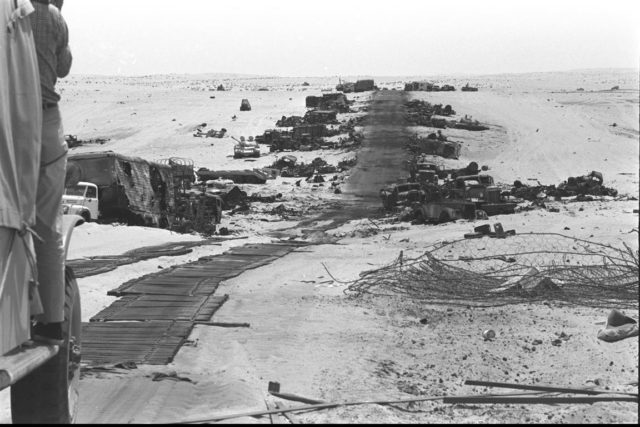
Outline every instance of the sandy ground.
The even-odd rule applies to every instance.
[[[80,410],[84,422],[100,422],[99,414],[110,414],[118,422],[154,423],[203,419],[213,415],[265,408],[268,380],[281,382],[282,391],[333,402],[380,398],[384,399],[486,393],[487,389],[462,385],[464,380],[472,379],[579,387],[597,386],[630,392],[638,389],[624,385],[638,379],[638,338],[607,344],[595,338],[610,310],[601,308],[529,303],[486,309],[426,304],[400,296],[349,298],[344,295],[345,282],[357,279],[361,272],[390,264],[402,250],[407,257],[420,256],[431,243],[460,239],[478,223],[463,221],[433,226],[393,222],[392,217],[376,217],[376,226],[366,219],[353,220],[324,234],[332,243],[307,247],[221,284],[218,292],[231,295],[229,300],[213,317],[218,322],[250,322],[251,328],[223,328],[197,326],[170,366],[141,368],[122,374],[82,380],[83,402],[102,411]],[[621,247],[623,242],[638,250],[639,144],[638,72],[600,70],[587,72],[441,78],[441,82],[460,86],[468,81],[481,89],[475,93],[412,93],[411,97],[452,105],[460,117],[466,114],[490,125],[491,130],[477,133],[446,129],[448,138],[464,142],[461,160],[446,163],[463,166],[472,160],[488,165],[497,183],[536,179],[547,186],[595,170],[603,172],[606,184],[631,197],[562,205],[559,213],[537,210],[490,218],[517,232],[553,232]],[[305,95],[317,95],[336,84],[329,79],[253,79],[177,76],[134,78],[74,77],[63,81],[63,111],[66,131],[83,139],[110,138],[108,144],[79,147],[72,152],[112,150],[149,159],[176,157],[193,159],[196,167],[245,169],[271,164],[278,154],[265,154],[254,162],[232,159],[233,140],[193,138],[194,126],[206,122],[210,128],[226,128],[233,137],[256,135],[273,126],[282,115],[303,115]],[[438,401],[399,407],[371,405],[345,407],[291,415],[298,422],[462,422],[638,423],[637,403],[600,403],[593,405],[445,405]],[[152,259],[79,280],[85,321],[114,300],[105,293],[130,279],[246,243],[272,241],[275,232],[304,239],[296,217],[283,222],[260,211],[269,206],[256,206],[248,216],[223,217],[223,225],[242,238],[196,248],[188,255]],[[148,228],[87,224],[75,229],[68,258],[122,253],[133,248],[167,242],[197,240],[201,237]],[[160,401],[160,392],[141,407],[120,407],[120,419],[101,396],[157,371],[173,370],[199,382],[199,388],[184,385],[170,401]],[[279,179],[247,192],[282,193],[285,204],[307,210],[307,215],[340,202],[327,187],[307,185],[296,187],[291,179]],[[293,154],[307,162],[320,155],[333,165],[355,153],[330,150]],[[411,78],[389,78],[375,81],[384,88],[401,88]],[[0,422],[10,421],[7,391],[0,393]],[[489,327],[497,332],[495,341],[484,341],[480,334]],[[238,112],[241,98],[250,99],[252,112]],[[560,346],[550,344],[562,331],[571,337]],[[269,418],[241,418],[245,422],[269,422]],[[220,83],[231,89],[225,92],[210,91]],[[355,97],[360,105],[371,94],[359,94]],[[303,228],[322,227],[310,221]],[[637,319],[638,310],[625,313]],[[618,84],[621,91],[605,91]]]

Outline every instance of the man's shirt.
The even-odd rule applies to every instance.
[[[58,77],[66,77],[71,69],[72,57],[68,44],[68,30],[65,20],[55,6],[32,1],[35,11],[30,16],[37,54],[40,77],[43,104],[56,103],[60,100],[60,95],[55,92],[55,85]]]

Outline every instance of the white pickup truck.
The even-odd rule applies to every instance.
[[[80,181],[75,186],[67,187],[62,199],[63,209],[63,214],[72,214],[81,216],[86,222],[95,221],[99,218],[99,213],[98,186],[92,183]]]

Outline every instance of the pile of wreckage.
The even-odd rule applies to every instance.
[[[411,176],[406,182],[390,185],[380,190],[380,196],[385,210],[393,211],[399,206],[405,210],[402,215],[401,220],[412,220],[416,223],[434,222],[439,223],[462,219],[470,219],[483,218],[492,215],[514,213],[517,203],[509,200],[508,193],[494,183],[492,176],[480,172],[477,162],[471,162],[467,167],[459,169],[445,169],[443,164],[423,155],[416,156],[410,167]],[[482,172],[486,171],[489,167],[483,166]]]
[[[88,139],[86,140],[78,139],[76,135],[65,135],[64,137],[67,144],[68,148],[72,148],[80,146],[87,144],[103,144],[109,141],[109,139],[100,138]]]
[[[473,131],[478,131],[489,130],[488,126],[480,124],[480,122],[471,118],[471,117],[466,115],[458,121],[453,123],[451,127],[458,129],[461,129]]]
[[[445,158],[457,159],[459,158],[462,145],[460,142],[452,141],[448,141],[446,136],[443,135],[439,129],[438,134],[432,133],[425,137],[421,137],[416,134],[410,137],[406,147],[409,151],[415,155],[427,154],[439,156]]]
[[[404,91],[425,91],[429,92],[450,91],[456,91],[455,87],[451,85],[445,84],[441,86],[435,84],[427,81],[415,81],[411,82],[405,83]]]
[[[478,88],[476,87],[471,87],[468,82],[466,85],[461,88],[461,91],[465,92],[470,91],[470,92],[474,92],[478,91]]]
[[[524,184],[520,181],[516,180],[510,192],[512,196],[521,199],[536,203],[540,202],[549,197],[556,199],[564,197],[575,197],[575,201],[593,201],[593,196],[608,196],[615,197],[619,194],[617,190],[603,185],[604,180],[601,172],[593,171],[588,174],[582,176],[570,177],[556,187],[555,185],[543,185],[539,183],[535,186],[529,186]]]
[[[194,137],[213,138],[222,138],[226,135],[227,129],[223,128],[219,130],[212,129],[206,130],[207,123],[203,123],[195,127],[193,134]]]
[[[374,80],[370,79],[365,79],[361,80],[357,80],[355,83],[351,82],[341,82],[336,86],[336,90],[344,93],[361,92],[375,90],[378,88],[375,85]]]
[[[303,163],[305,162],[298,163],[297,158],[291,155],[285,155],[278,159],[271,165],[267,168],[278,170],[281,177],[298,177],[313,178],[315,175],[337,173],[346,169],[345,165],[334,166],[327,163],[324,159],[317,157],[308,164]]]
[[[442,104],[433,105],[428,102],[419,100],[411,100],[404,105],[407,109],[406,119],[409,124],[419,126],[424,126],[438,128],[446,128],[448,123],[446,119],[433,117],[434,116],[449,116],[457,114],[452,108],[451,105],[442,106]]]
[[[340,123],[337,117],[338,113],[348,112],[350,103],[344,94],[340,93],[324,94],[322,97],[310,96],[306,97],[306,106],[313,109],[306,112],[304,116],[284,116],[275,123],[277,128],[291,128],[287,130],[277,129],[268,129],[261,135],[255,137],[256,143],[269,145],[270,152],[293,151],[309,151],[321,149],[353,147],[359,145],[363,139],[363,135],[355,131],[355,127],[360,123],[361,118],[351,119],[345,123]],[[334,141],[328,141],[327,138],[347,133],[347,136]]]
[[[489,130],[488,126],[484,125],[467,115],[458,120],[449,120],[439,117],[433,116],[449,116],[457,114],[450,105],[442,106],[442,104],[433,105],[428,102],[419,100],[411,100],[404,104],[407,110],[406,119],[410,125],[431,127],[444,129],[445,128],[452,128],[476,131]]]
[[[346,113],[350,112],[349,105],[353,103],[353,101],[349,101],[343,93],[327,93],[320,96],[307,96],[305,100],[305,104],[307,108],[312,108],[320,110],[329,110],[336,111],[340,113]]]
[[[489,167],[483,166],[480,171],[476,162],[471,162],[467,167],[459,169],[445,169],[442,163],[423,155],[415,157],[410,167],[410,177],[406,182],[390,185],[380,190],[380,195],[384,209],[390,211],[401,210],[400,220],[416,223],[440,223],[462,219],[484,219],[493,215],[515,213],[525,202],[546,208],[550,198],[554,200],[571,197],[576,201],[594,201],[593,196],[617,196],[617,190],[603,186],[602,173],[595,171],[583,176],[570,177],[558,186],[528,186],[517,180],[512,187],[496,185],[492,176],[486,173]]]

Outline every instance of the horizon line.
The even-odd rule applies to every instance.
[[[640,66],[638,67],[607,67],[585,68],[558,70],[534,71],[507,72],[469,73],[463,72],[437,73],[392,75],[356,74],[312,75],[300,76],[244,73],[222,72],[177,73],[129,74],[115,74],[71,73],[66,77],[110,77],[133,78],[168,76],[220,76],[220,78],[295,78],[303,79],[304,78],[332,78],[351,77],[374,78],[441,76],[462,76],[466,77],[473,76],[489,76],[512,75],[540,74],[553,73],[592,72],[608,70],[613,71],[636,71],[640,72]]]

